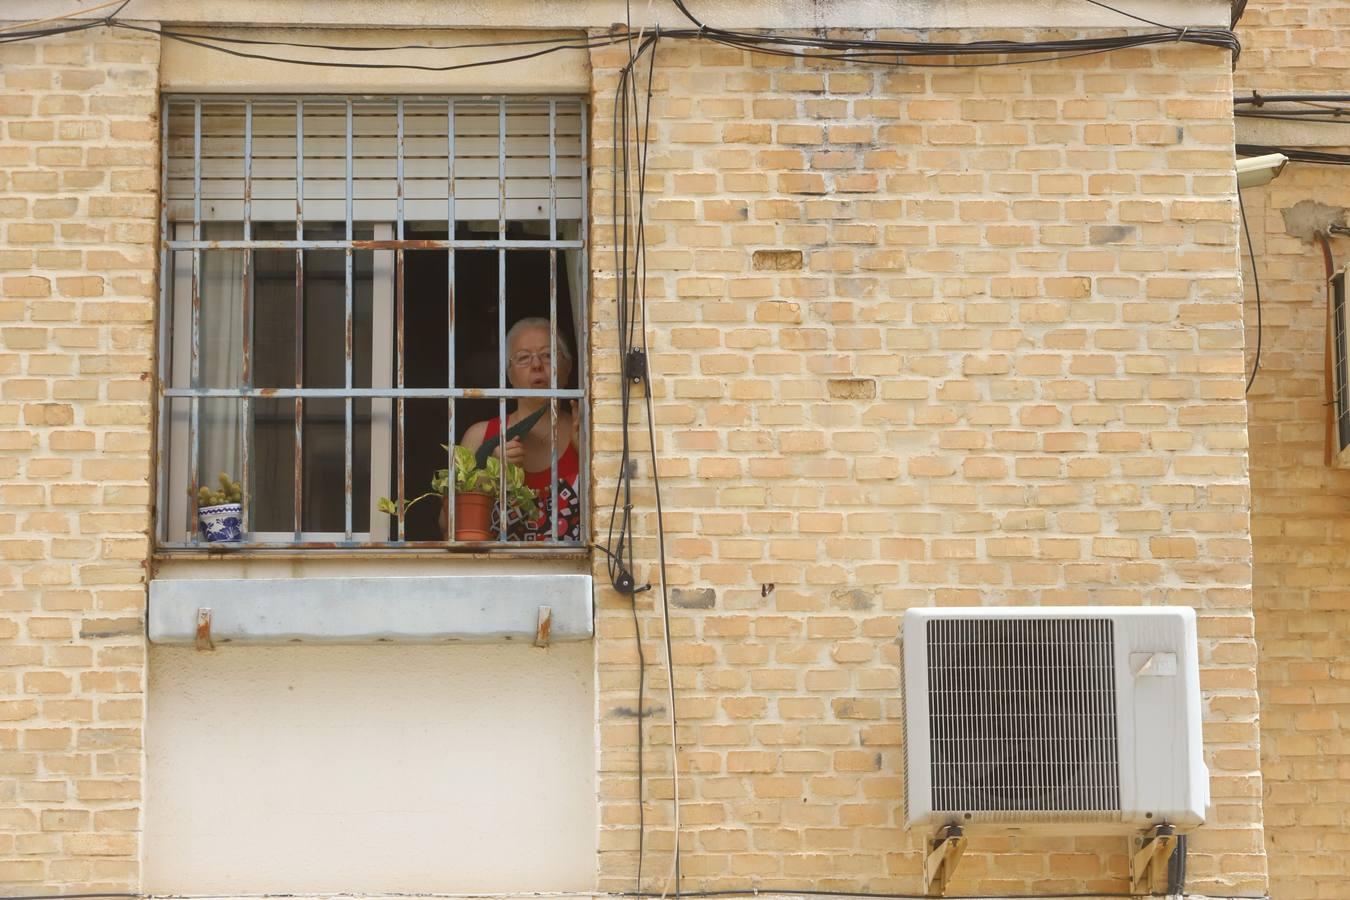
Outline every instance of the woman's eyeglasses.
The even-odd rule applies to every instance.
[[[514,366],[520,368],[525,368],[531,366],[536,360],[546,367],[550,366],[552,359],[552,355],[550,351],[545,350],[540,352],[520,351],[513,354],[509,357],[509,362]]]

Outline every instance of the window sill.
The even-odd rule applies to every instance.
[[[530,544],[514,542],[506,546],[485,547],[466,544],[447,547],[398,549],[384,547],[280,548],[251,547],[234,544],[204,544],[200,549],[180,548],[157,548],[153,556],[157,561],[250,559],[263,560],[290,559],[433,559],[444,560],[448,557],[459,559],[533,559],[568,560],[589,559],[589,548],[582,544],[566,545]]]
[[[246,645],[487,642],[535,642],[544,606],[550,613],[549,641],[582,641],[594,637],[592,577],[584,574],[537,574],[533,575],[458,575],[403,577],[240,579],[155,579],[150,582],[148,622],[151,643],[187,645],[197,644],[199,610],[210,610],[210,643]]]

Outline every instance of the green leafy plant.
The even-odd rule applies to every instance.
[[[455,494],[484,493],[496,497],[501,486],[503,462],[498,456],[488,456],[480,467],[473,451],[456,445],[453,451],[455,466]],[[525,471],[520,467],[509,462],[504,464],[507,496],[508,503],[519,510],[528,520],[537,517],[539,510],[535,494],[525,483]],[[392,516],[404,515],[411,506],[429,497],[440,497],[448,494],[449,468],[436,470],[431,480],[430,491],[404,501],[401,510],[396,502],[388,498],[381,497],[377,505],[380,511]]]
[[[218,476],[219,487],[215,489],[205,485],[201,486],[197,492],[198,508],[229,503],[242,503],[242,492],[240,484],[232,480],[226,472],[220,472]]]

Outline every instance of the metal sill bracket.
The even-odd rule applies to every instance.
[[[1178,851],[1179,839],[1174,826],[1161,823],[1143,834],[1131,838],[1130,870],[1131,894],[1168,894],[1172,888],[1170,875],[1172,856]]]
[[[194,644],[198,651],[214,650],[215,647],[211,632],[212,624],[212,609],[208,607],[198,607],[197,612]]]
[[[552,606],[542,605],[538,607],[537,625],[534,646],[545,649],[550,645],[552,624]]]
[[[942,827],[935,836],[928,838],[924,869],[924,882],[925,894],[929,896],[942,896],[946,894],[948,883],[958,863],[966,848],[967,839],[961,826],[953,824]]]

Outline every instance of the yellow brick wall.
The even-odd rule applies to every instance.
[[[1350,89],[1345,72],[1350,69],[1350,47],[1345,42],[1345,36],[1350,29],[1350,7],[1340,2],[1322,3],[1311,0],[1249,0],[1237,30],[1243,48],[1234,77],[1235,91],[1238,96],[1249,96],[1253,88],[1262,93],[1295,92],[1318,93],[1347,93]]]
[[[667,43],[657,56],[647,201],[649,332],[669,552],[686,888],[809,887],[904,892],[921,889],[921,835],[902,831],[900,695],[895,638],[903,609],[921,604],[1187,604],[1199,611],[1207,751],[1215,799],[1211,820],[1191,838],[1190,890],[1258,896],[1265,890],[1248,520],[1247,462],[1228,54],[1180,45],[1006,68],[902,71],[804,63],[696,43]],[[606,588],[597,593],[601,782],[600,886],[632,888],[637,865],[636,660],[630,602]],[[622,51],[594,51],[596,444],[600,538],[604,537],[619,446],[612,207],[608,194],[614,85]],[[1002,836],[974,840],[952,892],[1120,891],[1127,888],[1123,838]],[[654,592],[637,598],[647,661],[648,887],[660,887],[669,866],[671,781],[660,619]],[[649,462],[638,452],[638,557],[655,556]]]
[[[100,30],[74,36],[0,46],[0,894],[134,890],[139,886],[140,784],[145,653],[143,630],[149,496],[150,388],[157,204],[157,37]]]
[[[919,604],[1174,603],[1199,609],[1214,816],[1191,841],[1191,889],[1257,895],[1265,888],[1256,733],[1242,367],[1226,54],[1182,46],[1002,69],[900,72],[800,64],[689,43],[664,48],[657,74],[648,213],[653,366],[668,527],[681,758],[686,887],[803,886],[915,891],[922,837],[901,830],[899,694],[894,639],[902,609]],[[0,46],[0,284],[3,441],[0,457],[0,891],[11,893],[137,889],[140,776],[154,270],[157,40],[100,29],[72,37]],[[629,888],[636,868],[635,657],[630,604],[606,589],[599,592],[600,886]],[[1121,891],[1126,863],[1121,838],[979,838],[960,868],[954,892]],[[596,51],[594,124],[597,520],[603,534],[617,461],[614,300],[607,165],[616,53]],[[649,592],[638,598],[648,672],[648,885],[658,884],[670,860],[669,765],[659,621]],[[641,558],[655,555],[648,464],[640,461],[637,530]]]
[[[1291,232],[1285,215],[1310,201],[1350,210],[1350,168],[1291,163],[1270,186],[1244,190],[1262,290],[1262,346],[1260,370],[1249,396],[1253,504],[1254,598],[1260,654],[1259,678],[1266,833],[1273,896],[1286,900],[1344,897],[1350,889],[1350,748],[1345,740],[1350,721],[1350,558],[1350,470],[1329,470],[1323,466],[1325,295],[1321,247]],[[1238,93],[1350,92],[1350,4],[1252,0],[1238,30],[1245,48],[1235,77]],[[1247,358],[1249,369],[1255,356],[1256,294],[1246,261]],[[1331,238],[1338,266],[1350,261],[1350,238]],[[1346,133],[1347,125],[1307,126],[1328,141]],[[1350,136],[1343,136],[1339,146],[1320,146],[1319,150],[1350,154]]]

